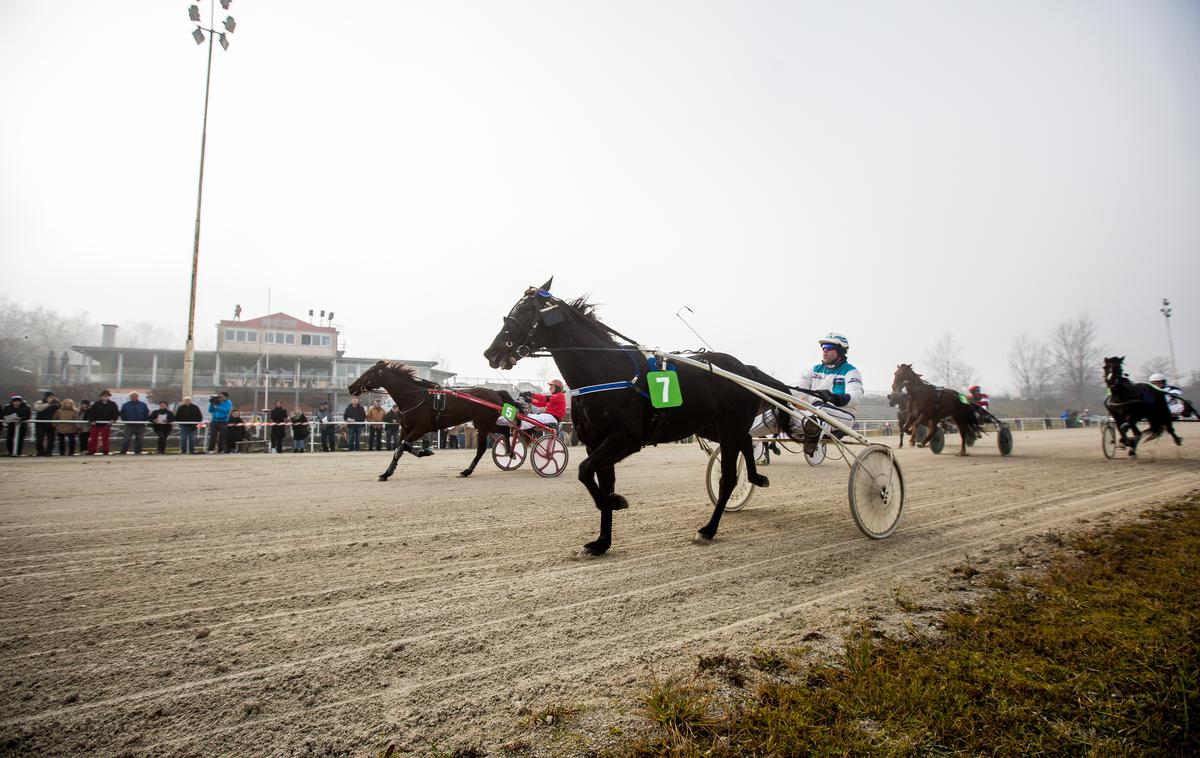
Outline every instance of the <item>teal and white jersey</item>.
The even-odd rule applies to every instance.
[[[853,411],[857,406],[864,393],[862,377],[858,369],[847,361],[842,361],[839,365],[831,367],[819,362],[802,376],[798,386],[805,389],[816,390],[826,390],[836,394],[850,394],[850,400],[843,409]]]

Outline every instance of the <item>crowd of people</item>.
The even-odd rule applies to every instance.
[[[177,431],[180,454],[217,454],[241,452],[246,443],[260,439],[256,429],[264,425],[267,431],[262,437],[271,452],[362,451],[363,428],[367,429],[366,451],[394,450],[399,442],[400,417],[395,408],[386,411],[378,398],[365,408],[358,397],[353,397],[338,420],[325,401],[309,415],[298,405],[289,411],[280,400],[260,420],[244,418],[224,391],[208,398],[208,419],[191,397],[185,397],[172,409],[165,400],[152,409],[135,391],[119,407],[106,389],[95,401],[59,399],[54,392],[46,392],[41,399],[29,405],[21,395],[13,395],[0,412],[4,422],[7,455],[20,457],[32,443],[36,456],[56,456],[168,453],[168,440]],[[465,435],[461,430],[452,430],[441,439],[442,446],[457,448]],[[119,448],[114,449],[112,431],[120,426]],[[153,432],[153,451],[146,439],[147,432]],[[426,438],[423,443],[427,448],[435,441]]]

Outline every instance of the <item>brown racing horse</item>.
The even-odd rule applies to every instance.
[[[395,403],[401,429],[401,440],[387,469],[378,478],[384,482],[394,473],[401,455],[406,451],[418,457],[430,455],[432,451],[414,449],[412,443],[431,432],[470,422],[475,427],[478,437],[476,454],[470,465],[458,475],[462,477],[470,476],[486,451],[489,436],[496,428],[500,411],[459,397],[429,392],[443,389],[437,383],[417,377],[413,368],[400,363],[380,360],[368,369],[347,388],[353,396],[381,388],[387,391]],[[498,406],[508,403],[517,404],[507,391],[498,391],[485,387],[474,386],[467,388],[455,388],[454,392],[475,397]]]
[[[972,407],[961,399],[958,392],[930,384],[914,371],[911,364],[899,364],[895,373],[891,397],[907,396],[905,418],[901,420],[901,436],[907,429],[911,431],[910,444],[926,445],[933,438],[938,422],[947,417],[952,417],[959,431],[961,443],[960,456],[967,456],[967,443],[982,437],[983,430]],[[919,444],[916,440],[916,428],[922,425],[929,431]]]

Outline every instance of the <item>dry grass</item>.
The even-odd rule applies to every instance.
[[[717,698],[702,678],[654,683],[644,701],[653,728],[649,736],[619,751],[638,755],[719,756],[972,754],[1016,755],[1200,755],[1200,731],[1196,724],[1200,699],[1200,496],[1194,495],[1151,513],[1134,525],[1065,541],[1069,551],[1041,577],[1017,583],[998,572],[987,581],[997,593],[978,609],[947,614],[939,639],[877,640],[865,626],[847,642],[838,662],[804,666],[789,660],[788,667],[801,673],[802,685],[765,680],[744,698]],[[759,669],[783,667],[772,653],[769,664]]]

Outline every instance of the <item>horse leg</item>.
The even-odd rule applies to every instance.
[[[756,470],[756,464],[753,454],[753,441],[751,437],[747,436],[743,442],[741,449],[741,454],[745,458],[746,464],[747,478],[754,486],[765,487],[769,487],[769,480],[767,476],[758,474]]]
[[[1136,457],[1136,449],[1141,439],[1142,434],[1137,427],[1136,421],[1129,421],[1126,426],[1132,433],[1132,437],[1126,442],[1129,457]]]
[[[739,453],[738,443],[730,443],[728,435],[723,434],[721,450],[721,474],[719,486],[718,499],[708,523],[698,530],[697,536],[706,542],[714,539],[718,529],[720,520],[737,481],[737,457]]]
[[[405,446],[402,444],[397,446],[394,452],[393,457],[385,472],[379,475],[378,481],[387,481],[393,474],[397,467],[399,459],[405,450]]]
[[[477,436],[477,446],[476,453],[474,458],[468,467],[459,473],[459,477],[467,477],[471,475],[484,455],[488,446],[487,442],[492,429],[481,423],[476,426]],[[487,431],[483,431],[486,427]]]
[[[622,434],[610,434],[594,449],[588,448],[589,455],[579,465],[578,478],[592,497],[595,505],[601,512],[600,534],[597,538],[583,546],[584,551],[592,555],[601,555],[610,548],[612,537],[612,511],[627,508],[629,502],[622,496],[615,493],[615,464],[629,455],[640,449],[640,441],[628,439]]]

